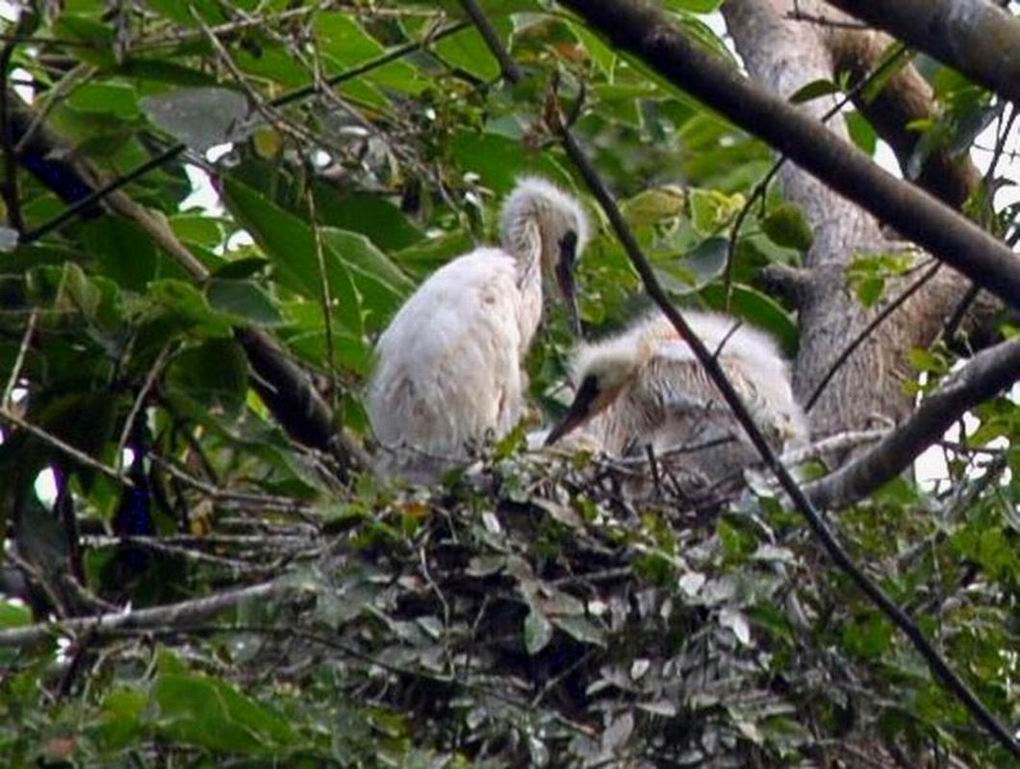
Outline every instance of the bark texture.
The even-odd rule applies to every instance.
[[[788,163],[779,177],[786,197],[804,209],[815,231],[814,245],[806,257],[799,292],[800,353],[795,364],[794,385],[799,399],[806,400],[824,375],[881,308],[865,309],[851,293],[846,280],[846,268],[859,252],[884,253],[901,250],[904,244],[886,239],[876,218],[826,187],[801,169]],[[905,357],[912,347],[930,345],[962,296],[965,285],[957,274],[942,269],[931,282],[885,321],[844,363],[822,394],[810,416],[814,433],[819,436],[866,427],[878,420],[899,422],[911,411],[912,401],[903,391],[903,381],[912,375]],[[834,61],[822,27],[790,18],[795,12],[793,0],[729,0],[722,7],[731,33],[751,77],[776,94],[786,97],[813,80],[833,78]],[[802,107],[817,119],[832,106],[832,101],[819,98]],[[830,130],[842,139],[847,139],[843,120],[832,120]],[[802,13],[819,12],[814,2],[803,0],[796,4]],[[896,286],[887,291],[887,299],[895,298],[902,286]]]
[[[913,122],[935,118],[937,114],[932,87],[910,62],[896,68],[879,93],[872,95],[860,90],[853,91],[853,104],[870,122],[880,137],[892,147],[902,168],[907,169],[922,134],[908,128]],[[896,41],[884,33],[841,26],[820,27],[833,59],[835,72],[847,72],[853,85],[862,81],[879,66]],[[958,210],[980,184],[981,174],[967,154],[955,155],[941,147],[928,157],[914,181],[935,196]],[[845,15],[835,10],[830,13],[838,21],[849,20]]]
[[[987,0],[828,0],[832,4],[867,22],[885,30],[913,46],[958,69],[976,82],[1014,102],[1020,101],[1020,20]]]

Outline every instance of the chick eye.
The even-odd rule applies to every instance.
[[[583,395],[584,400],[590,400],[596,396],[599,392],[599,384],[596,375],[592,374],[586,374],[576,392],[575,398],[580,399]]]
[[[561,238],[559,242],[559,246],[561,257],[569,262],[573,261],[576,255],[576,251],[578,240],[577,233],[571,230],[565,233]]]

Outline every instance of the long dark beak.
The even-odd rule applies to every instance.
[[[596,380],[591,376],[584,380],[567,412],[559,422],[552,428],[545,441],[545,446],[550,446],[588,420],[592,414],[592,408],[598,393]]]
[[[556,278],[566,306],[572,331],[577,337],[581,337],[582,332],[576,296],[576,287],[574,275],[577,242],[575,237],[566,237],[560,244],[560,253],[555,270]]]

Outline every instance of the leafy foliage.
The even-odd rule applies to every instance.
[[[37,566],[27,590],[36,612],[71,616],[213,596],[241,585],[285,576],[298,598],[233,605],[211,619],[168,615],[165,625],[0,650],[0,753],[6,765],[151,765],[523,766],[785,765],[921,755],[933,744],[966,765],[1006,765],[880,615],[823,561],[796,519],[755,475],[755,495],[729,486],[712,499],[629,502],[619,493],[619,468],[585,455],[553,458],[524,451],[519,434],[483,450],[485,461],[433,492],[382,487],[366,472],[342,486],[321,454],[289,439],[260,400],[238,328],[266,330],[310,372],[335,406],[338,433],[371,442],[358,395],[372,364],[372,344],[414,285],[449,258],[495,238],[498,204],[518,176],[534,172],[582,189],[542,118],[547,102],[580,107],[574,128],[624,204],[624,212],[664,283],[684,303],[732,310],[796,350],[797,331],[787,307],[754,286],[762,267],[797,264],[813,237],[802,212],[771,194],[732,229],[773,160],[769,151],[611,47],[578,21],[537,0],[491,0],[482,4],[530,77],[509,88],[473,27],[436,35],[461,17],[458,2],[162,1],[67,0],[10,25],[8,84],[30,84],[31,106],[11,95],[12,126],[41,115],[51,149],[37,157],[29,140],[5,199],[9,225],[30,234],[81,196],[91,177],[124,175],[181,141],[185,156],[133,181],[122,192],[156,216],[135,218],[127,206],[91,210],[59,230],[0,252],[0,377],[11,379],[2,407],[94,460],[90,466],[6,421],[0,452],[0,517],[20,537],[3,573],[17,582],[19,560]],[[1002,397],[978,409],[965,443],[946,447],[948,477],[933,489],[898,480],[840,520],[845,540],[900,603],[908,606],[993,710],[1015,721],[1018,490],[1020,416],[1015,401]],[[580,266],[582,320],[594,334],[616,327],[636,312],[638,280],[615,239],[600,230]],[[917,164],[937,146],[966,147],[994,112],[986,95],[941,69],[934,79],[948,111],[919,146]],[[555,310],[527,364],[533,400],[551,412],[561,407],[568,329]],[[884,254],[861,256],[848,277],[862,304],[874,304],[911,261]],[[730,56],[703,19],[718,0],[673,0],[665,5],[706,49]],[[23,601],[0,601],[0,629],[25,627],[32,618]],[[192,180],[204,171],[220,199],[196,206]],[[933,382],[950,364],[927,352],[914,360]],[[873,148],[874,134],[858,114],[855,139]],[[51,501],[34,493],[40,476],[53,479]],[[176,243],[201,266],[202,277],[181,259]],[[127,514],[141,500],[149,522]],[[68,564],[85,588],[67,585]],[[802,98],[837,89],[821,83]]]

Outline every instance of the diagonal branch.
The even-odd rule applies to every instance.
[[[131,488],[134,484],[129,477],[106,465],[49,432],[23,419],[5,407],[0,407],[0,423],[7,423],[24,430],[34,436],[45,444],[82,465],[98,472],[116,482]]]
[[[93,638],[100,638],[115,632],[127,630],[141,630],[165,626],[181,626],[201,621],[246,602],[257,601],[279,600],[291,594],[299,594],[302,590],[289,576],[244,588],[223,592],[204,598],[140,610],[105,614],[95,617],[70,619],[62,621],[41,623],[0,631],[0,647],[26,647],[57,636],[77,636],[87,633]]]
[[[916,623],[882,591],[880,587],[855,564],[798,484],[776,455],[726,375],[717,359],[692,330],[666,294],[604,182],[567,127],[560,120],[558,127],[566,151],[602,208],[641,279],[646,291],[693,352],[729,406],[750,440],[834,562],[908,638],[933,672],[964,705],[971,715],[988,730],[1003,747],[1020,757],[1020,744],[984,705],[927,639]],[[508,54],[475,0],[460,0],[462,6],[470,12],[476,23],[489,28],[483,36],[488,44],[496,47],[494,54],[499,62],[510,60]],[[635,3],[630,8],[644,12],[646,23],[653,15],[655,24],[651,29],[661,32],[669,23],[649,6]],[[519,79],[514,68],[502,73],[512,83]],[[609,4],[608,0],[600,0],[592,5]],[[570,5],[590,5],[571,1]]]
[[[819,180],[894,228],[1014,307],[1020,308],[1020,262],[1008,248],[972,223],[917,188],[888,174],[855,148],[834,138],[825,128],[784,101],[756,87],[730,67],[689,40],[678,31],[666,15],[644,0],[562,0],[562,4],[572,9],[617,46],[633,54],[673,84],[712,107],[740,127],[784,153]]]
[[[888,435],[870,451],[831,474],[808,485],[804,490],[811,501],[820,509],[837,509],[845,507],[863,498],[908,468],[918,455],[941,438],[950,427],[968,410],[1005,390],[1020,378],[1020,340],[1010,340],[978,353],[937,392],[924,400],[912,416]]]

